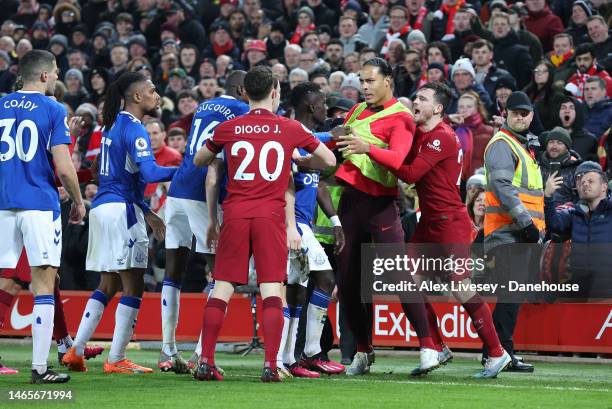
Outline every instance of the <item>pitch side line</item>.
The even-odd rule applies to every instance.
[[[450,386],[473,387],[495,388],[504,389],[522,389],[541,390],[568,391],[591,392],[602,392],[607,393],[612,392],[612,389],[598,388],[566,387],[544,386],[539,387],[529,386],[508,385],[485,383],[472,383],[450,382],[416,381],[383,380],[367,379],[359,379],[344,377],[331,377],[327,378],[320,378],[320,380],[339,382],[372,383],[384,383],[418,385],[433,385]],[[229,374],[228,377],[257,378],[258,380],[260,376],[239,374]]]

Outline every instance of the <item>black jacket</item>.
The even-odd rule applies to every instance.
[[[483,85],[490,97],[492,102],[496,99],[495,90],[496,83],[500,76],[506,75],[507,77],[512,75],[506,70],[497,66],[494,62],[489,68],[489,70],[482,85]]]
[[[207,46],[208,41],[208,37],[205,30],[201,23],[194,19],[188,19],[179,24],[178,29],[178,35],[181,40],[181,43],[186,44],[193,44],[197,47],[200,52]]]
[[[527,47],[519,44],[519,40],[517,35],[513,30],[505,37],[494,41],[494,61],[509,71],[516,80],[519,88],[523,88],[530,82],[534,65],[532,58]]]
[[[552,172],[551,168],[552,168],[551,162],[560,162],[560,169],[558,175],[563,177],[563,184],[553,193],[553,199],[556,206],[570,202],[576,203],[579,199],[575,184],[575,171],[577,167],[582,161],[579,154],[575,150],[570,150],[564,158],[553,160],[549,159],[547,153],[545,152],[541,155],[539,163],[544,184]]]
[[[586,117],[586,109],[585,105],[577,101],[573,98],[569,98],[569,100],[573,100],[576,111],[576,116],[574,122],[569,130],[572,138],[572,147],[580,156],[585,161],[599,161],[597,154],[598,140],[594,135],[584,128]],[[555,126],[562,126],[560,118],[558,116],[559,108],[556,104],[554,111],[557,113]],[[564,102],[568,102],[568,96],[558,101],[558,105]]]

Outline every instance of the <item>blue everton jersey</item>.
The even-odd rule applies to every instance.
[[[211,137],[215,128],[218,124],[246,113],[249,109],[248,105],[232,97],[224,95],[202,103],[198,108],[195,113],[185,151],[184,158],[172,181],[168,195],[174,197],[201,201],[205,201],[205,180],[207,172],[207,167],[199,168],[193,164],[193,158],[195,154],[204,144],[206,140]]]
[[[319,172],[298,172],[294,165],[294,168],[295,202],[295,214],[296,222],[306,224],[311,226],[314,218],[314,212],[317,202],[317,193],[319,181]],[[317,132],[313,135],[323,143],[328,142],[331,138],[330,132]],[[298,150],[301,156],[305,156],[309,153],[300,148]]]
[[[30,91],[19,91],[0,98],[0,209],[15,209],[60,211],[59,196],[56,187],[51,148],[58,145],[71,143],[66,117],[66,110],[63,105],[38,92]]]
[[[140,173],[138,163],[155,160],[151,147],[149,136],[141,122],[130,113],[122,110],[118,115],[112,128],[103,134],[100,147],[99,162],[99,187],[98,192],[92,203],[92,207],[111,202],[139,203],[144,199],[144,191],[146,184]]]

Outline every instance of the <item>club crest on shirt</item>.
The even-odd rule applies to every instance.
[[[441,152],[440,141],[439,139],[435,139],[434,141],[430,142],[427,143],[427,147],[438,152]]]
[[[136,148],[140,150],[143,150],[147,148],[148,146],[148,144],[145,138],[141,137],[140,137],[136,139],[135,144]]]

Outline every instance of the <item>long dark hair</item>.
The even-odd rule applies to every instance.
[[[536,97],[542,92],[544,93],[543,101],[549,102],[554,93],[554,88],[553,79],[555,68],[549,61],[545,60],[541,60],[534,66],[534,70],[532,73],[532,78],[530,83],[525,87],[524,92],[528,95],[531,100],[535,102]],[[548,72],[548,79],[540,91],[538,87],[535,81],[535,69],[541,65],[546,65]]]
[[[103,124],[106,130],[110,130],[118,114],[122,110],[126,91],[135,83],[146,81],[147,79],[145,75],[139,72],[126,72],[110,85],[107,89],[103,111]]]

